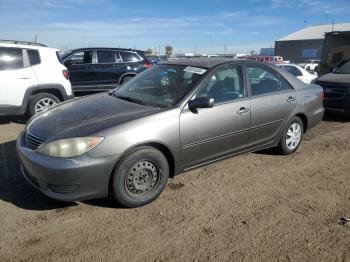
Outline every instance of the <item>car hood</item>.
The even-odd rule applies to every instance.
[[[31,120],[26,127],[26,131],[46,141],[72,137],[79,137],[91,135],[102,130],[137,118],[164,110],[159,108],[145,106],[130,102],[121,100],[106,93],[93,95],[72,100],[68,102],[64,103],[38,115]]]
[[[350,84],[350,74],[343,74],[329,73],[322,76],[317,79],[317,82],[324,82],[344,84]]]

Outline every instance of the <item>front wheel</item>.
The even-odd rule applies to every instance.
[[[293,117],[289,123],[288,123],[287,127],[284,131],[279,144],[278,147],[279,151],[283,154],[287,155],[288,154],[294,153],[300,145],[301,141],[302,141],[303,135],[304,130],[303,123],[299,117]]]
[[[112,179],[111,190],[112,195],[117,202],[123,206],[132,208],[141,206],[149,203],[156,199],[159,196],[166,186],[169,175],[169,166],[166,157],[157,149],[150,147],[140,147],[133,150],[122,158],[117,166]]]

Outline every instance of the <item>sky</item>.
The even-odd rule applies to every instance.
[[[259,51],[261,47],[272,47],[277,39],[301,29],[306,26],[332,23],[333,19],[335,23],[350,22],[350,0],[246,0],[242,1],[226,0],[178,0],[174,1],[156,0],[134,0],[130,1],[112,0],[0,0],[0,39],[7,39],[33,41],[37,36],[37,41],[52,47],[63,49],[70,49],[89,46],[110,47],[118,47],[143,49],[152,48],[163,52],[166,45],[173,45],[175,53],[224,53],[226,45],[226,53],[248,53],[252,50]]]

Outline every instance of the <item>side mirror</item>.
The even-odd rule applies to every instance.
[[[197,97],[194,99],[189,101],[188,106],[190,110],[195,110],[199,108],[210,108],[214,106],[214,98],[204,97]]]

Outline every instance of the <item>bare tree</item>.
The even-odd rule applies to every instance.
[[[155,52],[150,48],[149,48],[147,49],[146,49],[145,53],[144,51],[145,55],[151,55]]]
[[[168,58],[172,56],[173,48],[172,46],[168,45],[165,47],[165,53]]]

